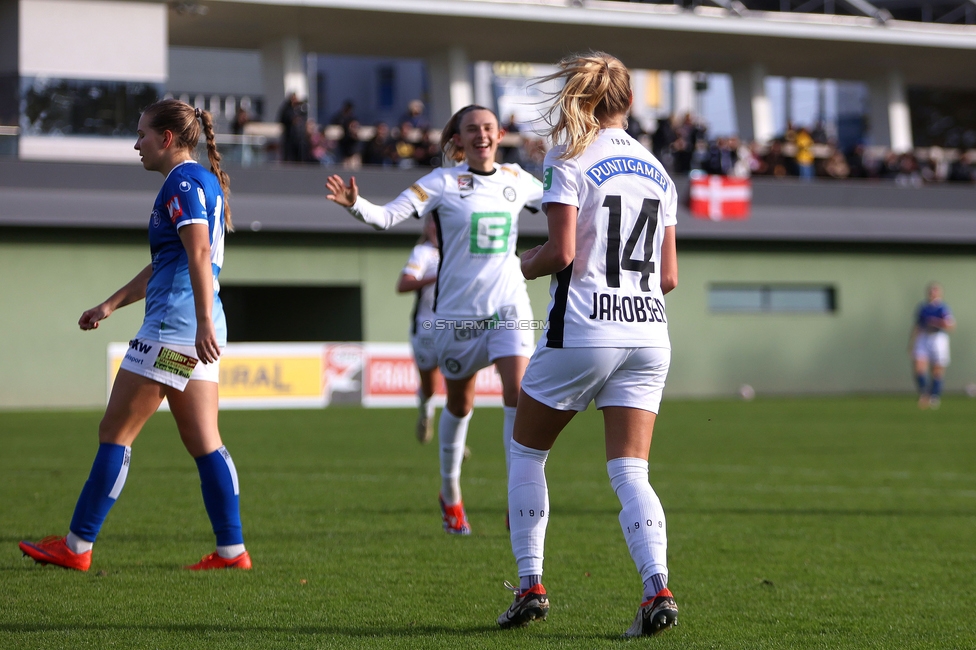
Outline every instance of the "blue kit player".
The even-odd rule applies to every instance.
[[[939,405],[945,368],[950,364],[949,334],[955,327],[955,321],[950,309],[942,300],[942,287],[937,283],[931,283],[927,288],[927,301],[919,305],[911,337],[910,345],[916,382],[919,393],[919,408],[937,409]],[[930,371],[930,382],[926,381]]]
[[[205,506],[216,537],[216,551],[186,569],[251,568],[251,560],[244,546],[239,510],[239,492],[236,468],[218,432],[218,397],[219,357],[227,339],[225,319],[218,294],[225,233],[232,228],[227,200],[230,179],[220,168],[211,115],[177,100],[164,100],[148,106],[139,121],[136,145],[145,169],[161,173],[166,177],[149,218],[150,264],[104,302],[83,313],[78,324],[83,331],[94,330],[118,308],[146,299],[145,320],[123,359],[99,431],[99,447],[65,537],[49,537],[37,542],[21,542],[19,549],[39,563],[86,571],[90,568],[92,547],[110,509],[122,492],[130,465],[132,444],[151,415],[166,398],[185,447],[197,462]],[[192,158],[201,134],[201,123],[211,167],[209,171]]]

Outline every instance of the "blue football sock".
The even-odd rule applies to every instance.
[[[80,538],[88,542],[94,542],[108,513],[120,494],[125,483],[130,463],[131,447],[108,443],[101,443],[99,447],[88,478],[78,500],[70,526],[70,531]]]
[[[915,377],[916,382],[919,394],[924,394],[926,385],[926,378],[924,374],[916,374]]]
[[[203,499],[219,546],[229,546],[243,544],[242,528],[239,510],[239,490],[236,469],[228,451],[222,446],[216,451],[195,459],[199,470]]]
[[[938,379],[933,377],[931,381],[930,396],[937,398],[940,396],[942,388],[942,379]]]

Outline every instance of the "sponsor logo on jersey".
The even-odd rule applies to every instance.
[[[183,192],[187,192],[190,190],[191,186],[189,182],[184,180],[179,183],[179,189]]]
[[[592,312],[588,318],[594,320],[617,322],[636,322],[641,323],[648,322],[667,323],[663,303],[659,300],[650,296],[625,296],[621,297],[615,294],[593,292]]]
[[[160,216],[158,210],[154,209],[151,214],[152,226],[154,227],[158,227],[160,223]]]
[[[416,196],[421,202],[425,202],[429,200],[429,196],[425,190],[418,184],[413,184],[409,188]]]
[[[166,208],[170,219],[174,224],[178,218],[183,215],[183,213],[178,196],[174,195],[166,204]]]
[[[152,351],[152,345],[141,341],[138,339],[133,339],[129,341],[129,348],[138,352],[142,354],[147,354]]]
[[[552,185],[553,167],[547,167],[544,172],[543,181],[543,188],[546,192],[551,189]]]
[[[459,174],[457,178],[459,192],[464,193],[473,191],[473,175],[469,174]]]
[[[504,198],[513,203],[516,199],[516,190],[512,187],[508,186],[504,188],[503,193]]]
[[[586,175],[598,186],[619,175],[637,175],[651,180],[659,185],[663,190],[667,191],[669,187],[669,180],[664,173],[647,161],[638,158],[621,156],[615,156],[602,160],[585,171]]]

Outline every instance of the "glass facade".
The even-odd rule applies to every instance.
[[[831,286],[761,285],[712,285],[709,289],[708,295],[709,311],[717,313],[832,313],[836,311],[836,290]]]
[[[80,80],[25,77],[20,82],[20,126],[22,135],[79,135],[135,137],[140,111],[162,95],[162,84],[116,81]]]

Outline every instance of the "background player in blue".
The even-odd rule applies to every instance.
[[[166,178],[150,214],[149,236],[152,262],[104,302],[82,314],[78,324],[82,330],[93,330],[117,309],[145,298],[145,320],[124,358],[99,429],[99,449],[78,502],[66,537],[50,537],[36,543],[20,542],[20,549],[37,562],[85,571],[90,567],[92,546],[107,515],[122,491],[129,468],[132,445],[145,423],[166,397],[184,445],[197,462],[205,505],[217,539],[217,550],[186,569],[251,568],[251,560],[244,546],[239,511],[238,478],[231,456],[223,445],[217,428],[219,357],[226,342],[226,325],[218,294],[225,233],[232,225],[225,198],[229,191],[229,177],[220,168],[211,115],[176,100],[163,100],[148,107],[139,120],[136,145],[145,169],[163,174]],[[193,160],[202,124],[212,173]]]
[[[942,287],[937,283],[932,282],[926,289],[927,301],[918,306],[909,348],[913,358],[913,367],[919,395],[918,407],[937,409],[940,405],[940,399],[944,372],[950,361],[949,339],[948,335],[955,327],[955,322],[950,309],[942,300]],[[928,386],[926,380],[930,371],[931,375]]]

